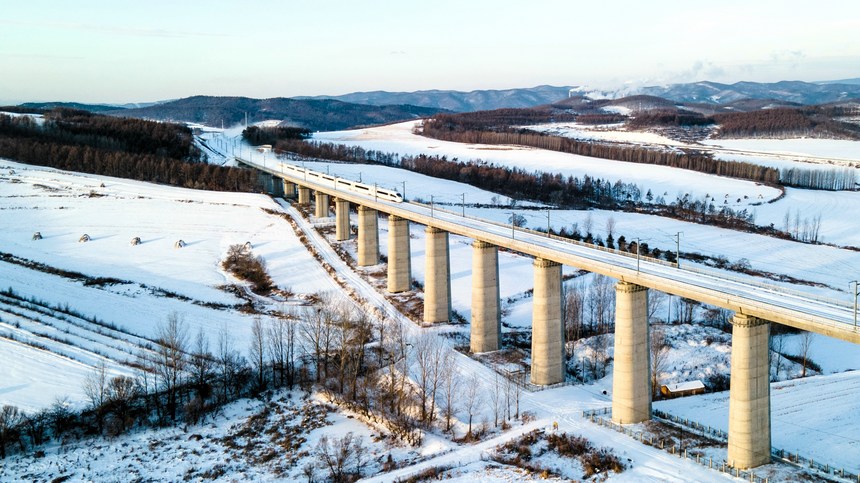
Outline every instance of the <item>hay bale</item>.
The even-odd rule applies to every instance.
[[[91,240],[90,236],[88,234],[84,234],[79,238],[79,242],[84,243],[82,242],[87,242]]]
[[[39,233],[38,231],[34,233],[32,237],[32,240],[40,240],[43,238],[40,232]]]
[[[181,240],[176,241],[174,245],[174,248],[181,248],[186,246],[186,244],[183,240],[179,239]]]
[[[130,241],[131,246],[136,246],[142,243],[140,237],[135,237]]]

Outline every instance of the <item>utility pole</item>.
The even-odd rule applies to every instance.
[[[680,236],[684,233],[679,231],[680,232],[677,232],[675,236],[676,246],[676,268],[680,268]]]
[[[549,209],[547,211],[547,237],[550,237],[551,235],[550,212],[551,213]]]
[[[434,216],[434,195],[431,195],[431,201],[430,205],[431,209],[431,218],[435,217]]]
[[[462,193],[461,196],[461,200],[462,216],[465,217],[465,193]]]
[[[640,270],[640,240],[637,236],[636,240],[637,246],[636,256],[637,254],[637,272],[641,271]]]
[[[406,195],[406,181],[402,181],[402,193],[403,201],[405,201],[407,200]]]
[[[849,286],[854,283],[854,289],[853,293],[854,297],[853,304],[853,318],[854,326],[857,327],[858,305],[858,295],[860,295],[860,287],[857,286],[860,285],[860,281],[856,280],[855,281],[849,282]]]
[[[516,217],[516,213],[512,211],[511,214],[512,237],[513,240],[515,237],[515,229]]]

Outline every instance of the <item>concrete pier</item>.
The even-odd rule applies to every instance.
[[[270,184],[272,188],[271,190],[271,194],[276,197],[284,197],[284,187],[282,182],[280,178],[274,175],[271,175],[271,180]]]
[[[533,316],[531,383],[538,385],[550,385],[564,381],[564,336],[562,320],[562,299],[561,264],[546,259],[536,258],[533,263],[534,271]]]
[[[329,206],[329,195],[319,191],[315,191],[315,218],[328,218],[330,213]]]
[[[473,244],[471,325],[470,338],[470,351],[474,353],[486,352],[499,350],[501,343],[498,261],[498,247],[489,243],[477,240]]]
[[[744,469],[770,463],[771,435],[770,411],[769,358],[769,323],[764,320],[736,313],[732,320],[731,376],[730,385],[728,448],[727,462],[734,467]]]
[[[350,226],[349,201],[344,199],[336,198],[335,201],[336,240],[341,241],[348,240],[350,237]]]
[[[424,322],[429,324],[449,322],[451,314],[450,275],[450,260],[449,253],[448,232],[440,229],[428,226],[425,231],[426,237],[424,300]]]
[[[309,205],[310,201],[310,188],[302,186],[298,186],[298,203],[301,205]]]
[[[616,288],[615,340],[612,403],[612,421],[621,424],[639,423],[651,419],[651,407],[650,346],[647,303],[647,288],[630,283],[618,282]]]
[[[369,266],[379,264],[378,220],[377,210],[364,206],[358,206],[358,266]]]
[[[387,288],[389,292],[396,293],[411,290],[411,256],[409,230],[409,224],[408,220],[393,215],[389,215],[388,222],[389,226],[388,237],[388,267]]]
[[[295,198],[297,195],[297,187],[295,183],[290,182],[286,180],[283,180],[283,192],[285,198]]]

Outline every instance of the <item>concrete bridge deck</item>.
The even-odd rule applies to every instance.
[[[324,183],[319,180],[307,180],[280,169],[281,161],[270,160],[265,164],[239,159],[242,163],[303,187],[414,222],[503,247],[543,259],[601,274],[623,281],[688,298],[750,316],[860,344],[860,328],[854,325],[853,305],[846,301],[825,300],[776,287],[767,287],[753,281],[744,281],[717,273],[707,273],[701,270],[689,270],[648,258],[638,259],[633,255],[583,244],[488,221],[464,216],[422,204],[406,202],[396,203],[337,188],[334,183]]]

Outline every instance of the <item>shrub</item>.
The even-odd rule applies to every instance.
[[[252,255],[249,248],[244,245],[236,244],[229,247],[226,258],[222,261],[222,267],[240,279],[251,283],[253,292],[261,295],[265,295],[271,292],[274,288],[274,284],[267,272],[264,261],[261,257]]]

